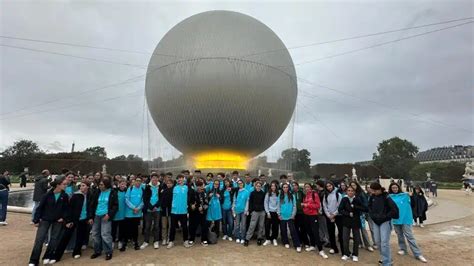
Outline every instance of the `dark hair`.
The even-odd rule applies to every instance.
[[[267,192],[268,195],[271,195],[271,191],[272,193],[271,188],[273,184],[274,184],[276,188],[275,193],[277,197],[279,194],[279,182],[277,180],[273,180],[270,184]]]
[[[112,187],[112,184],[111,179],[109,175],[104,175],[104,176],[101,181],[104,185],[105,188],[108,189]]]
[[[389,186],[388,193],[390,194],[394,194],[396,193],[392,191],[392,186],[397,186],[398,188],[398,193],[404,192],[402,190],[402,189],[398,183],[394,182],[395,183],[391,183]]]
[[[177,179],[184,178],[184,175],[182,174],[178,174],[176,178]]]
[[[382,186],[378,183],[376,182],[374,182],[370,184],[370,189],[375,190],[382,190]]]
[[[323,180],[319,180],[316,182],[316,186],[317,185],[325,189],[325,182]]]
[[[209,175],[212,179],[214,176],[214,174],[213,173],[209,173],[206,175],[208,177]]]
[[[420,185],[416,185],[415,188],[416,190],[418,188],[422,194],[423,196],[424,194],[424,192]],[[414,192],[416,192],[415,190]]]
[[[283,179],[287,179],[287,175],[283,174],[281,175],[280,176],[280,180]]]
[[[168,172],[164,175],[173,176],[173,173],[172,172]]]
[[[322,179],[321,178],[321,176],[317,174],[315,175],[313,175],[313,179],[316,180]]]
[[[233,185],[229,178],[224,178],[223,180],[224,188],[226,188],[226,182],[228,182],[229,186],[227,187],[232,187]]]
[[[355,181],[352,181],[350,182],[348,187],[353,187],[350,185],[355,184],[356,184],[356,188],[355,191],[356,195],[360,195],[359,194],[364,192],[362,188],[359,183]]]
[[[50,183],[51,187],[54,189],[65,180],[65,177],[61,176],[62,177],[57,177],[56,179],[51,182]]]
[[[66,175],[69,171],[68,169],[64,168],[61,170],[61,173]]]
[[[199,179],[196,183],[196,186],[199,187],[204,185],[205,184],[201,181]]]
[[[280,203],[283,203],[284,201],[285,192],[283,190],[283,186],[287,185],[288,187],[288,192],[287,194],[289,202],[292,202],[293,200],[293,198],[292,193],[290,188],[290,184],[286,184],[286,183],[282,185],[282,187],[280,195]]]
[[[194,170],[194,173],[201,173],[201,170]]]
[[[232,175],[238,175],[240,173],[238,171],[234,171],[233,170]]]
[[[85,184],[87,187],[91,187],[89,186],[91,185],[89,181],[85,180],[81,182],[81,184]]]

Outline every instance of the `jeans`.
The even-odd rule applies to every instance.
[[[251,215],[251,218],[250,225],[247,232],[245,240],[250,240],[252,237],[257,226],[258,224],[257,239],[263,239],[264,234],[264,230],[265,218],[266,214],[265,211],[253,211]]]
[[[40,203],[39,201],[34,201],[34,204],[32,210],[32,217],[31,219],[33,222],[34,218],[34,217],[36,210]]]
[[[390,243],[391,225],[390,220],[379,225],[375,223],[373,223],[374,239],[375,244],[379,247],[382,263],[383,266],[387,266],[392,265],[391,254]]]
[[[171,225],[169,241],[173,243],[175,239],[176,229],[178,226],[178,221],[180,222],[182,229],[183,237],[183,241],[187,241],[188,239],[188,228],[187,224],[188,220],[187,218],[187,214],[171,214]]]
[[[7,210],[8,200],[9,191],[5,189],[0,191],[0,222],[2,222],[6,221],[7,214]]]
[[[206,219],[206,212],[201,213],[198,211],[193,211],[189,213],[189,241],[195,241],[196,232],[199,226],[200,226],[201,230],[201,242],[209,240],[208,239],[208,222]]]
[[[278,238],[278,233],[280,222],[277,212],[270,212],[270,218],[267,217],[267,215],[265,215],[265,232],[266,240],[274,240]],[[271,228],[271,232],[270,230]]]
[[[301,245],[298,234],[295,227],[293,218],[289,220],[281,220],[280,225],[281,235],[282,241],[284,245],[289,244],[287,229],[288,226],[290,232],[294,247],[301,247]]]
[[[366,248],[372,247],[372,245],[368,236],[367,230],[363,228],[360,228],[358,233],[361,240],[361,244]]]
[[[100,216],[95,216],[93,225],[92,229],[92,233],[94,244],[94,253],[99,254],[103,251],[107,254],[112,254],[113,252],[112,245],[113,241],[111,231],[112,227],[111,224],[112,224],[111,220],[105,221],[103,219],[104,215]]]
[[[38,265],[42,250],[42,248],[46,238],[47,238],[49,229],[51,229],[51,237],[48,246],[44,255],[43,254],[43,259],[55,259],[55,251],[62,233],[63,227],[63,223],[44,221],[40,221],[38,227],[34,244],[29,263]]]
[[[306,230],[309,236],[310,240],[310,245],[313,246],[317,246],[318,250],[321,251],[323,250],[322,243],[321,245],[319,234],[319,225],[317,217],[317,215],[305,215],[305,222]]]
[[[246,224],[247,216],[244,211],[243,213],[236,214],[235,220],[234,235],[236,239],[244,240],[246,231]]]
[[[359,232],[360,232],[359,228],[357,228],[343,227],[343,233],[342,231],[343,241],[342,254],[348,256],[352,255],[357,256],[358,256],[358,252],[360,241],[360,236]],[[349,244],[351,231],[352,231],[353,239],[353,245],[352,254],[349,249]]]
[[[222,210],[223,217],[222,222],[223,220],[223,234],[227,236],[232,237],[233,233],[233,229],[234,221],[231,208],[230,210]]]
[[[161,213],[158,211],[152,212],[148,211],[145,215],[145,222],[144,220],[145,225],[144,242],[149,243],[150,239],[150,234],[153,233],[153,237],[154,241],[155,242],[159,241],[160,232],[159,229],[159,225],[160,217]]]
[[[73,241],[72,237],[76,230],[76,225],[72,225],[74,226],[70,228],[64,227],[63,230],[62,236],[57,247],[55,251],[55,260],[60,261],[65,251],[69,245],[67,244]],[[75,245],[76,238],[74,238],[74,242],[73,242]],[[74,244],[71,249],[71,251],[74,247]]]
[[[405,238],[408,242],[411,250],[416,258],[417,258],[422,255],[420,250],[416,243],[412,230],[412,225],[404,224],[400,224],[402,225],[394,225],[394,229],[397,235],[398,239],[398,241],[399,249],[404,251],[407,252],[407,248]]]

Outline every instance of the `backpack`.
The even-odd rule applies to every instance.
[[[209,228],[208,233],[208,243],[211,244],[217,244],[218,238],[217,239],[217,235],[214,231],[213,233],[214,226],[215,228],[215,224],[216,223],[212,222]]]

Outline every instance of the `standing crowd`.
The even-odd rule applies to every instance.
[[[184,247],[190,248],[196,244],[199,236],[201,245],[217,244],[218,240],[229,241],[248,247],[255,240],[257,246],[282,245],[288,249],[292,247],[297,252],[315,252],[324,259],[329,259],[328,254],[340,254],[341,260],[358,262],[360,247],[372,252],[377,248],[380,252],[380,265],[392,265],[390,235],[393,227],[398,237],[399,255],[408,254],[406,240],[416,260],[427,262],[415,240],[412,230],[413,223],[421,224],[426,217],[427,205],[421,187],[416,187],[412,195],[405,193],[397,183],[390,184],[387,193],[377,181],[369,185],[366,193],[356,181],[315,180],[314,184],[308,183],[300,184],[290,176],[282,175],[279,180],[273,180],[268,183],[265,174],[253,179],[248,173],[242,178],[236,170],[229,176],[223,173],[202,175],[198,169],[192,174],[186,170],[174,178],[171,173],[161,174],[153,173],[148,177],[133,174],[127,177],[106,175],[99,173],[81,176],[66,170],[52,181],[49,171],[44,169],[42,177],[36,178],[32,222],[37,228],[36,238],[30,258],[30,265],[39,265],[44,243],[48,245],[42,259],[43,264],[53,264],[61,259],[64,253],[72,253],[73,259],[79,259],[88,245],[90,235],[93,241],[93,260],[105,254],[105,260],[111,260],[115,248],[122,252],[130,248],[137,250],[146,249],[149,245],[158,250],[162,245],[171,250],[176,244],[176,232],[181,230]],[[138,242],[142,233],[143,240]]]

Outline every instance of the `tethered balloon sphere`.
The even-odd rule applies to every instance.
[[[286,47],[276,34],[267,26],[254,18],[240,13],[227,11],[210,11],[194,15],[180,22],[165,34],[157,46],[149,63],[146,80],[146,97],[150,112],[158,128],[165,138],[176,148],[193,159],[194,167],[198,168],[245,169],[248,160],[269,148],[281,135],[290,121],[296,104],[297,94],[297,84],[295,71],[292,59]]]

